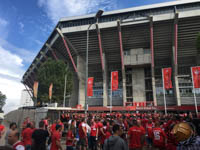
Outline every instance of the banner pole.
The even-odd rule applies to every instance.
[[[164,70],[162,68],[162,77],[163,85],[163,89],[164,101],[165,115],[167,115],[166,101],[165,93],[164,82],[164,73],[163,72]]]
[[[196,114],[198,117],[198,111],[196,98],[196,94],[194,86],[194,82],[193,77],[192,66],[191,68],[192,80],[193,92],[195,105]]]
[[[112,70],[111,72],[111,76],[110,89],[110,113],[112,113]]]

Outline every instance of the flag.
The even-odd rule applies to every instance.
[[[53,83],[51,83],[49,87],[49,98],[51,101],[52,97],[52,93]]]
[[[111,77],[112,76],[111,80],[112,84],[111,82],[112,86],[112,91],[114,91],[118,89],[118,71],[110,72],[112,73]]]
[[[39,85],[38,81],[34,81],[33,90],[35,99],[36,97],[37,99],[38,86]]]
[[[171,68],[164,68],[163,71],[164,87],[166,89],[168,89],[172,88],[171,74],[172,70]]]
[[[87,86],[88,84],[87,96],[93,96],[93,82],[94,78],[93,77],[89,77],[88,79]]]
[[[192,67],[192,72],[193,80],[194,88],[200,88],[200,67]]]

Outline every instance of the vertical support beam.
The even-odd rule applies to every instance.
[[[34,103],[33,94],[33,92],[31,96],[30,90],[29,90],[24,82],[22,82],[26,89],[29,95],[33,101]]]
[[[118,29],[119,34],[118,32],[119,36],[120,48],[121,61],[121,65],[122,77],[122,86],[123,90],[122,88],[123,92],[123,104],[124,106],[127,101],[126,96],[126,77],[124,63],[124,58],[123,45],[122,38],[121,29],[120,22],[118,19],[117,23]]]
[[[103,106],[107,106],[108,104],[108,78],[107,69],[106,56],[104,50],[103,52],[102,43],[101,36],[99,26],[98,28],[98,24],[96,24],[96,28],[98,37],[99,45],[100,52],[101,62],[102,69],[103,79]]]
[[[151,55],[151,69],[152,83],[153,96],[154,106],[157,106],[157,101],[156,92],[155,77],[155,69],[154,54],[154,41],[153,26],[153,18],[151,15],[150,20],[150,41]]]
[[[74,69],[78,76],[77,66],[76,68],[76,66],[73,59],[70,51],[68,45],[65,40],[64,37],[64,36],[59,28],[56,28],[57,31],[61,37],[63,41],[68,54],[73,65]]]
[[[179,89],[178,74],[178,65],[177,58],[178,42],[178,14],[179,13],[175,12],[174,25],[173,44],[172,51],[173,49],[173,72],[174,86],[174,90],[177,103],[178,106],[181,106],[180,92]]]

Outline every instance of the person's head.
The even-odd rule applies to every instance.
[[[160,127],[160,122],[158,121],[155,122],[155,127]]]
[[[184,122],[183,122],[176,124],[173,128],[171,132],[171,134],[173,134],[177,142],[180,142],[185,141],[190,138],[193,134],[194,133],[194,129],[192,129],[192,125],[191,127],[188,123]]]
[[[20,135],[19,131],[15,130],[13,131],[11,131],[8,136],[8,143],[11,145],[15,144],[19,139]]]
[[[141,126],[141,120],[137,120],[137,125],[140,126]]]
[[[56,131],[61,131],[62,130],[62,126],[58,124],[56,126]]]
[[[119,124],[114,124],[113,127],[113,133],[116,135],[121,136],[122,132],[122,130]]]
[[[9,127],[11,130],[15,130],[17,128],[17,124],[14,122],[12,122]]]
[[[44,128],[45,126],[44,121],[40,121],[39,124],[39,128]]]

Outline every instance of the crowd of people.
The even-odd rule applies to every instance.
[[[52,120],[49,118],[42,119],[39,123],[39,128],[35,129],[35,122],[30,120],[30,118],[26,118],[23,122],[20,133],[17,128],[17,124],[13,122],[10,124],[10,128],[6,133],[0,124],[0,135],[5,134],[6,147],[11,147],[16,150],[63,150],[63,147],[66,147],[66,150],[108,150],[170,150],[200,150],[200,144],[199,129],[200,123],[198,118],[193,118],[192,113],[175,114],[173,113],[165,115],[161,113],[122,113],[116,112],[114,113],[88,113],[87,115],[79,113],[63,113],[58,120]]]

